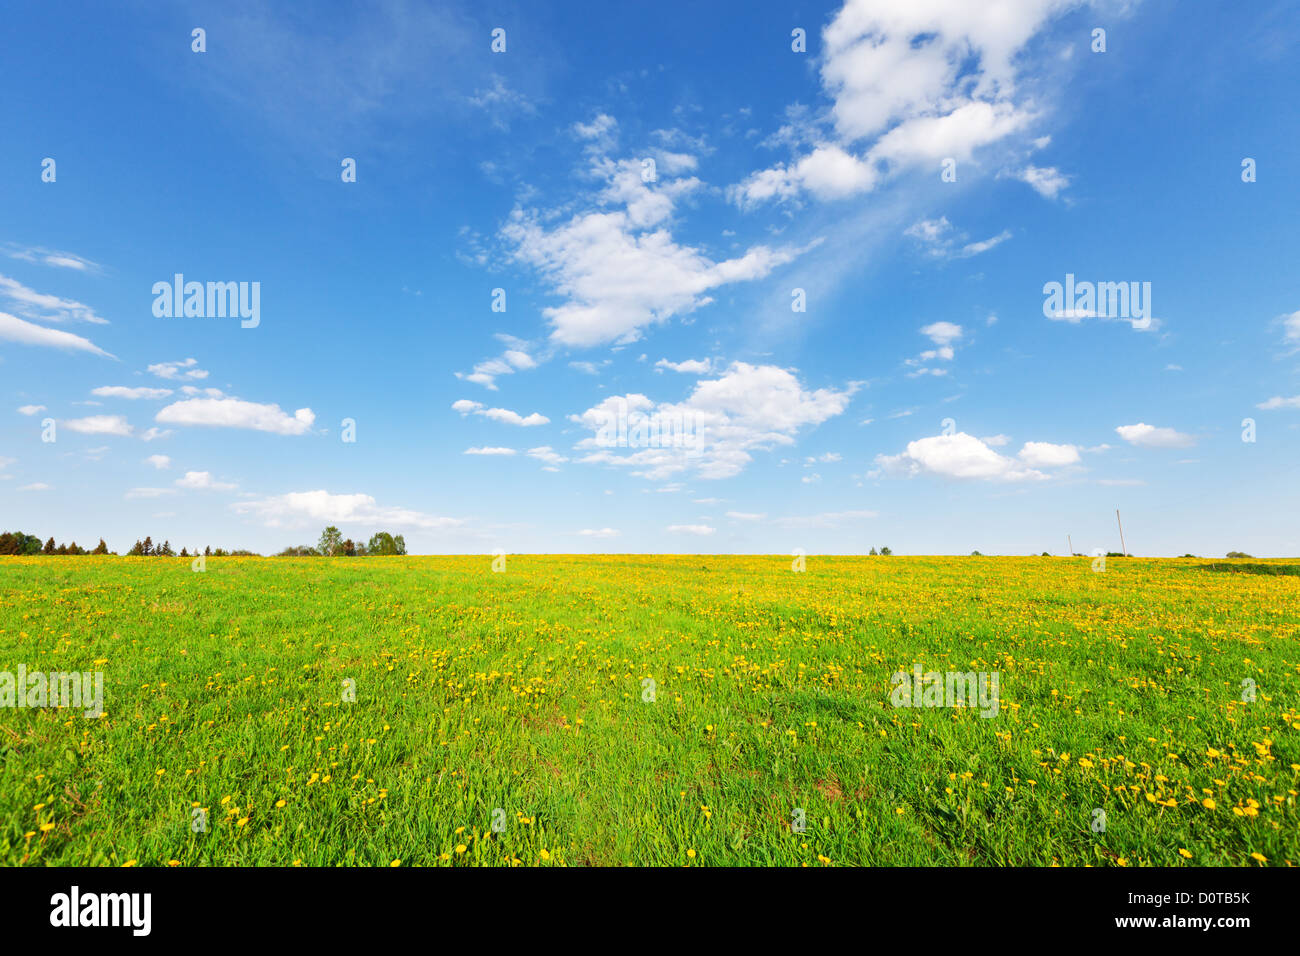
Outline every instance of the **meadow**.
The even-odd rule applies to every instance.
[[[200,574],[185,559],[100,557],[0,558],[0,670],[104,672],[104,715],[89,719],[76,710],[0,708],[0,864],[16,865],[192,866],[603,865],[1286,866],[1300,864],[1300,561],[1111,558],[1100,574],[1085,557],[808,557],[805,573],[793,573],[789,556],[510,556],[504,573],[492,572],[492,557],[209,558]],[[890,704],[891,675],[920,670],[998,673],[997,716],[966,707],[899,708]]]

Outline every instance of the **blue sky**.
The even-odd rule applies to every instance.
[[[1295,493],[1300,415],[1300,290],[1297,286],[1300,130],[1294,119],[1300,13],[1284,2],[1251,5],[1004,0],[999,18],[960,0],[895,5],[867,0],[840,4],[604,4],[432,5],[392,2],[297,11],[246,3],[137,5],[15,3],[0,41],[0,384],[0,506],[4,527],[125,551],[137,537],[267,552],[315,539],[326,523],[360,539],[386,528],[418,552],[745,552],[1054,553],[1118,549],[1114,509],[1123,511],[1128,549],[1138,554],[1300,553]],[[155,284],[185,281],[258,283],[257,326],[229,317],[157,315]],[[688,424],[692,444],[602,442],[600,426],[620,402],[630,411]],[[1050,308],[1044,286],[1077,282],[1137,284],[1150,308]]]

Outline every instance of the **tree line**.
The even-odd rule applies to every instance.
[[[366,542],[357,542],[350,538],[344,539],[337,527],[329,526],[322,533],[316,546],[307,545],[289,546],[274,556],[394,556],[407,554],[404,537],[384,531],[377,532]],[[65,555],[117,555],[116,551],[110,551],[103,537],[92,551],[75,544],[56,544],[52,536],[43,545],[39,537],[19,531],[11,532],[0,533],[0,556]],[[177,553],[167,540],[157,544],[147,535],[143,540],[137,539],[125,556],[192,557],[260,556],[256,552],[240,549],[228,550],[207,546],[201,551],[184,547]]]
[[[407,554],[406,545],[402,535],[393,535],[384,531],[377,532],[366,542],[357,542],[350,538],[344,539],[338,528],[333,525],[324,529],[315,547],[308,545],[290,546],[275,556],[314,556],[335,557],[394,556]]]

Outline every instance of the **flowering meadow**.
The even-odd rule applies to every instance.
[[[0,558],[0,672],[103,672],[103,715],[88,718],[78,708],[0,706],[0,862],[10,865],[196,866],[737,865],[1291,866],[1300,863],[1300,561],[1111,558],[1099,573],[1088,558],[809,557],[801,574],[782,556],[509,556],[494,573],[492,557],[208,558],[201,573],[187,560],[104,557]],[[960,706],[895,707],[890,678],[919,671],[998,674],[996,713]]]

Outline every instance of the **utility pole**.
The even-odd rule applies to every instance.
[[[1067,542],[1069,546],[1068,551],[1068,555],[1071,556],[1074,554],[1072,546],[1072,541],[1070,535],[1067,534]]]
[[[1127,556],[1126,546],[1125,546],[1122,528],[1122,523],[1119,510],[1116,510],[1117,519],[1117,523],[1119,527],[1119,532],[1121,540],[1121,550],[1124,555]]]

